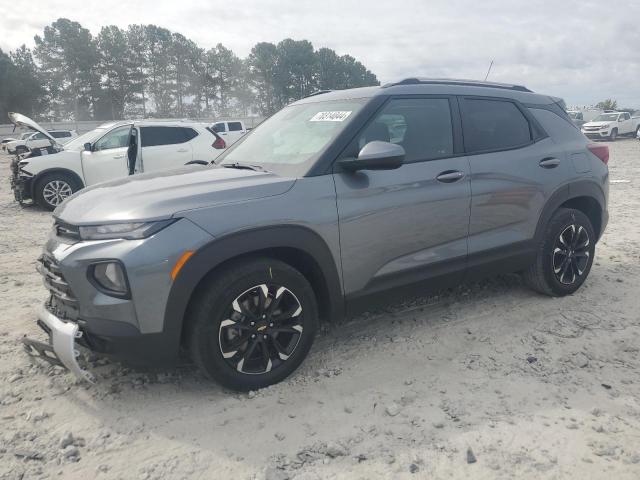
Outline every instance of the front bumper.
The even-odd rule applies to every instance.
[[[22,203],[26,200],[32,199],[32,187],[33,177],[30,177],[21,172],[18,165],[19,159],[13,159],[11,163],[11,170],[10,185],[17,202]]]
[[[598,130],[588,131],[583,129],[582,132],[584,135],[591,139],[606,139],[610,136],[610,131],[608,130]]]
[[[165,324],[164,319],[169,291],[172,285],[171,270],[184,250],[196,250],[202,245],[210,242],[212,237],[187,219],[182,219],[150,237],[138,240],[112,240],[80,241],[73,237],[73,226],[60,221],[52,231],[37,268],[51,296],[38,316],[38,323],[50,336],[49,344],[26,339],[25,344],[32,353],[48,361],[65,367],[82,378],[87,378],[75,359],[75,347],[79,345],[91,351],[134,367],[162,368],[174,365],[179,359],[181,330]],[[90,267],[97,262],[111,259],[120,261],[125,269],[130,288],[130,298],[113,297],[102,291],[89,278]]]
[[[91,373],[81,367],[77,360],[79,353],[76,347],[76,340],[82,338],[82,333],[77,324],[70,322],[64,322],[43,307],[42,307],[38,314],[38,323],[49,336],[49,344],[25,337],[23,339],[23,343],[28,354],[41,358],[54,365],[65,367],[80,379],[93,383],[95,379]]]

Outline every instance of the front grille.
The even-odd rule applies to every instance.
[[[44,306],[52,313],[62,319],[77,321],[78,317],[78,302],[65,279],[55,259],[47,254],[44,254],[39,257],[37,267],[38,272],[43,276],[43,280],[45,287],[50,291],[50,297]]]

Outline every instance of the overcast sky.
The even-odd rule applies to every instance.
[[[411,76],[484,79],[490,60],[495,60],[489,80],[523,84],[536,91],[561,96],[570,104],[588,105],[606,98],[618,99],[619,106],[640,107],[640,0],[616,0],[609,2],[590,0],[407,0],[382,1],[320,0],[184,0],[178,1],[138,0],[134,2],[71,0],[0,0],[0,49],[11,50],[24,43],[32,48],[34,35],[42,33],[43,27],[61,16],[80,22],[96,35],[102,25],[113,24],[123,27],[133,23],[152,23],[181,33],[207,48],[222,43],[244,58],[255,43],[261,41],[276,42],[284,38],[309,39],[317,49],[326,45],[341,54],[349,53],[361,61],[384,82]]]

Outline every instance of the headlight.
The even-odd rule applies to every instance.
[[[125,273],[124,268],[119,261],[104,261],[90,266],[88,273],[89,278],[96,288],[107,295],[125,298],[129,298],[129,288],[127,279]]]
[[[600,129],[607,129],[611,126],[608,124],[606,125],[602,125],[601,124]]]
[[[176,221],[176,219],[170,219],[168,220],[149,222],[137,222],[99,225],[85,226],[80,226],[79,229],[81,240],[123,239],[139,239],[146,238],[156,233]]]

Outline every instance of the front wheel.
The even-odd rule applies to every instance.
[[[53,210],[65,200],[80,188],[70,175],[60,172],[54,172],[43,176],[37,183],[35,189],[35,194],[36,202],[42,207],[48,210]]]
[[[541,293],[552,296],[562,296],[574,293],[585,281],[590,271],[595,251],[596,234],[588,217],[579,210],[560,208],[552,217],[547,226],[544,238],[538,248],[536,260],[524,273],[525,282],[532,288]]]
[[[317,304],[311,285],[301,273],[283,262],[267,258],[258,258],[238,262],[216,273],[195,299],[190,311],[188,326],[189,351],[194,361],[207,376],[232,389],[243,391],[265,387],[283,380],[299,366],[308,353],[313,342],[318,324]]]
[[[618,133],[616,129],[613,129],[610,134],[609,139],[612,143],[613,142],[617,139]]]

